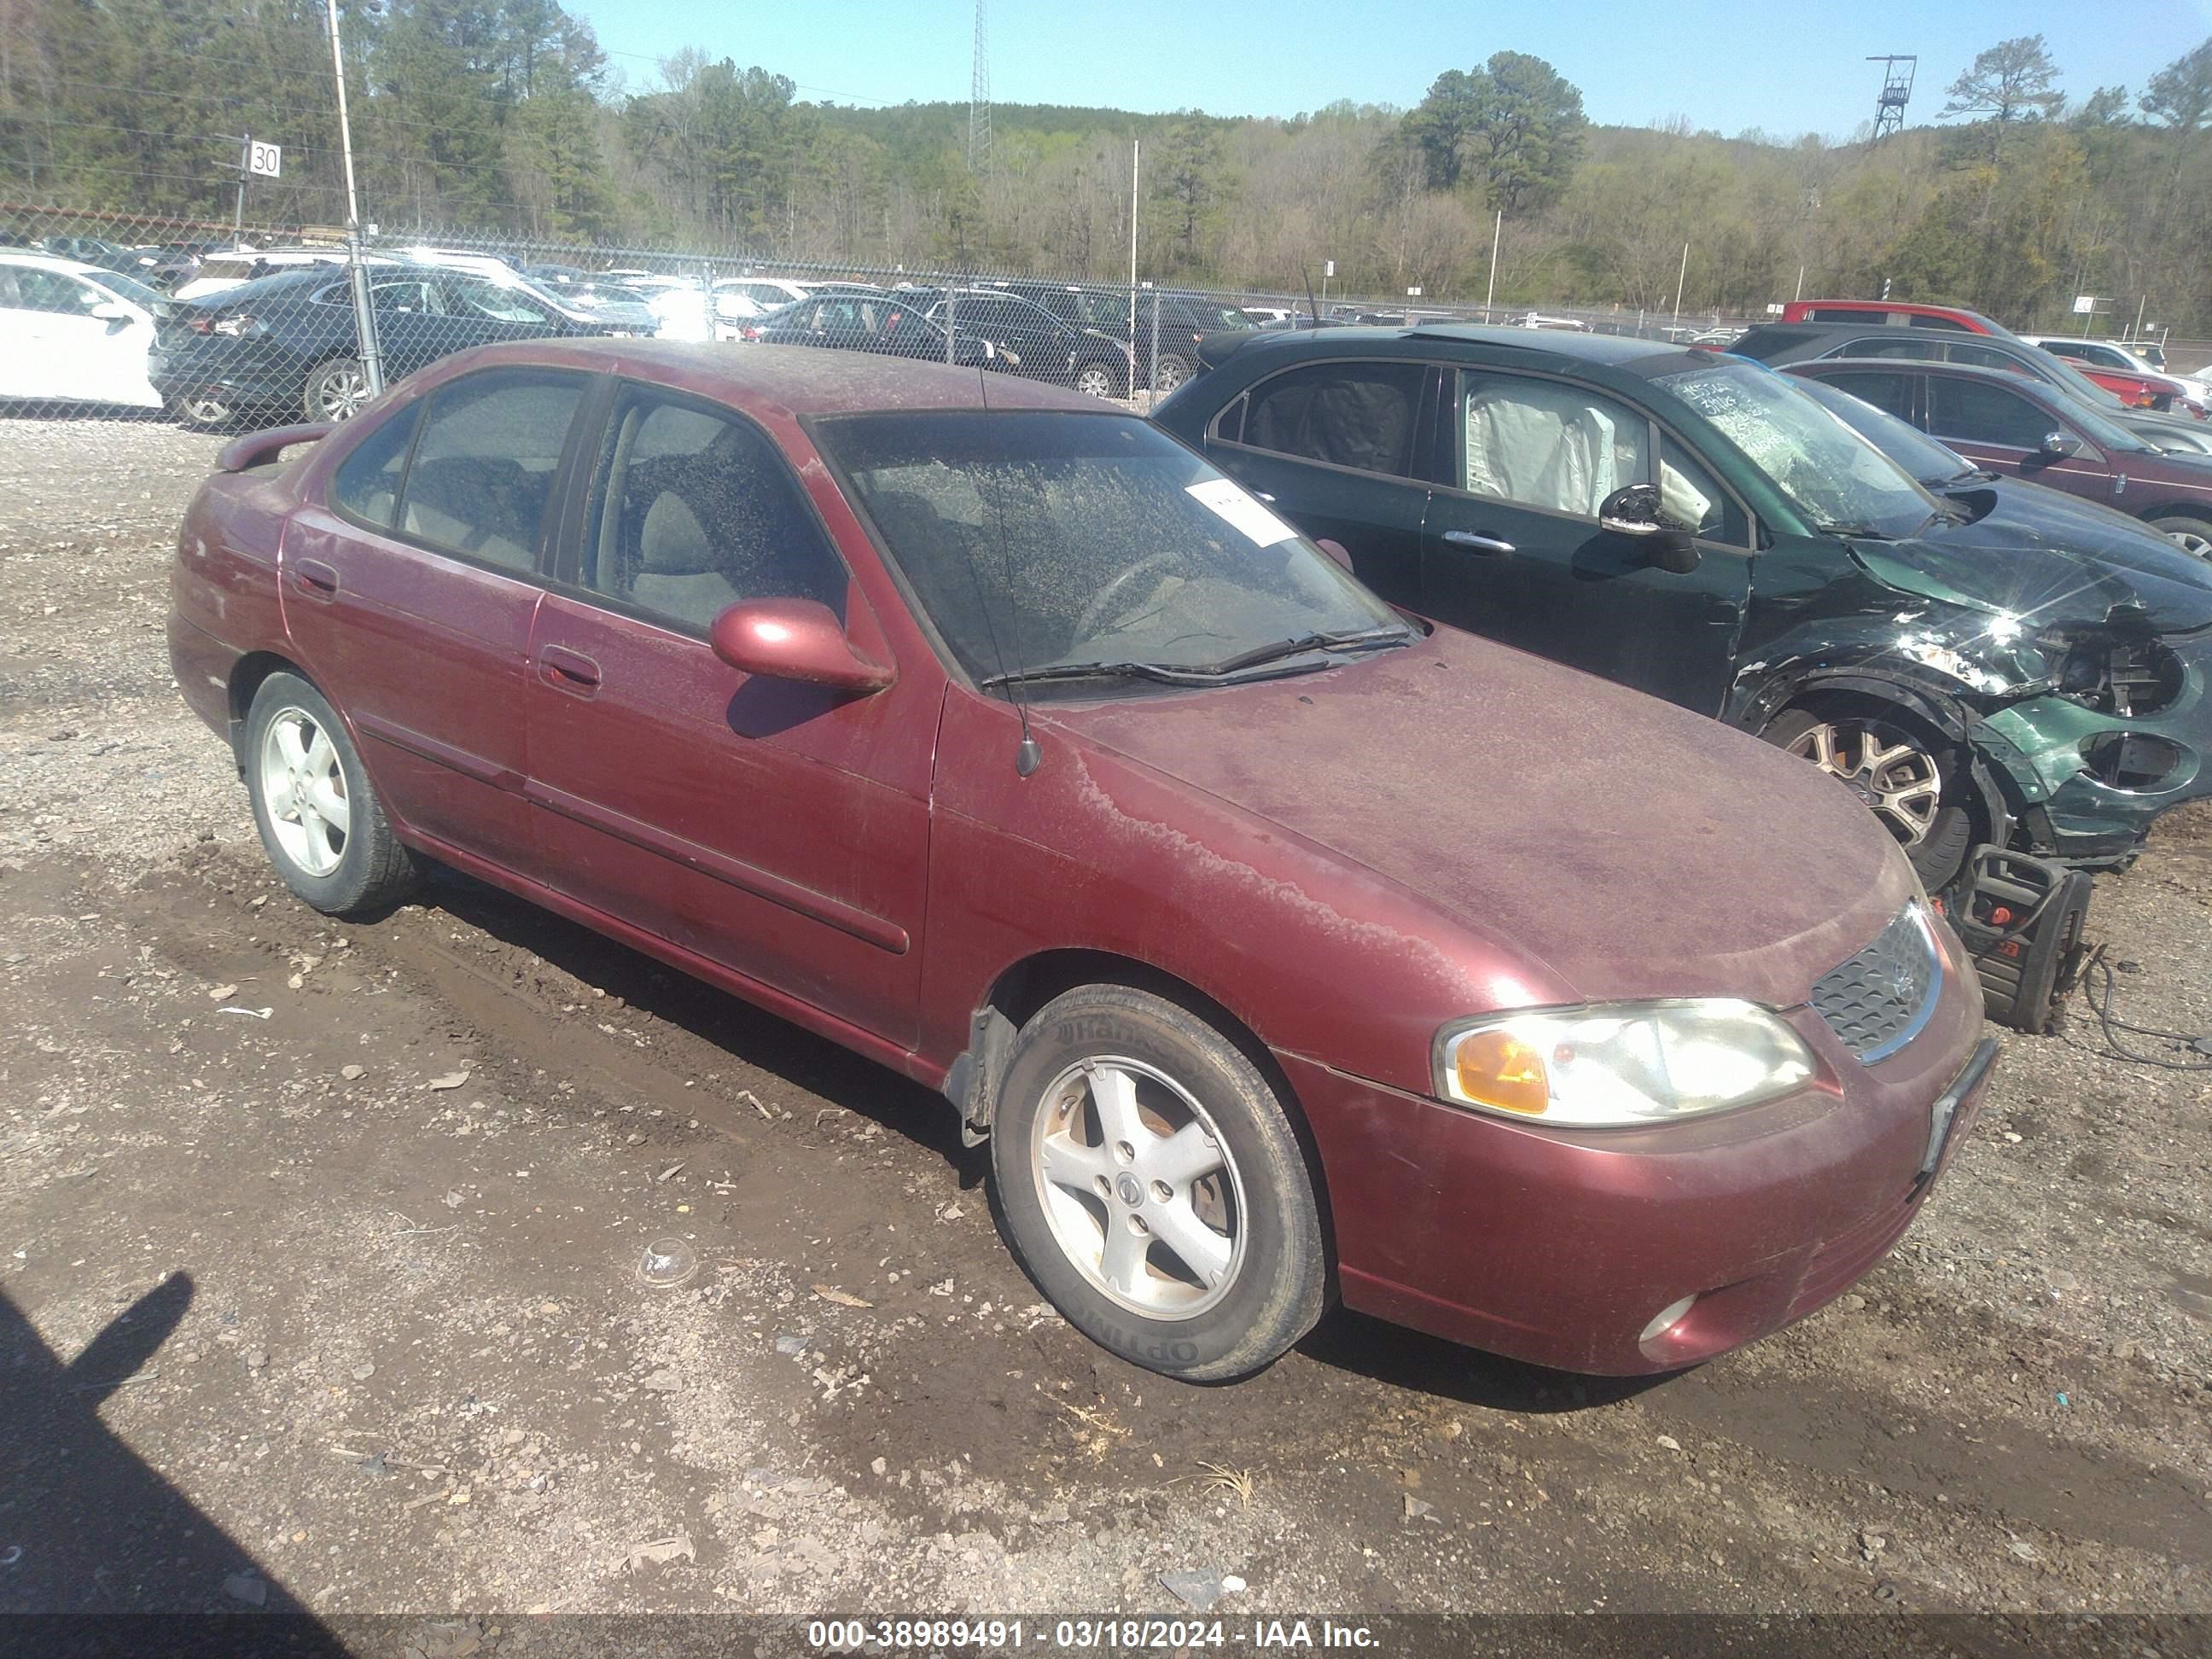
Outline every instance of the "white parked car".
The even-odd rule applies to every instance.
[[[714,286],[720,312],[726,299],[745,301],[757,309],[745,313],[733,311],[723,313],[732,316],[760,316],[807,297],[812,290],[809,285],[796,280],[751,276],[719,280]]]
[[[76,260],[30,252],[0,250],[0,400],[61,401],[82,404],[159,409],[163,401],[149,380],[149,355],[154,343],[156,318],[171,302],[134,278]]]

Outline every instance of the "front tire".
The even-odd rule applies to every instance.
[[[1110,369],[1102,364],[1087,364],[1079,368],[1073,378],[1074,390],[1101,399],[1111,399],[1120,396],[1120,382]]]
[[[1152,388],[1156,395],[1164,397],[1176,391],[1192,377],[1192,368],[1189,362],[1181,356],[1170,354],[1163,354],[1156,364],[1153,374]]]
[[[1928,891],[1936,893],[1951,884],[1964,869],[1978,827],[1987,819],[1962,755],[1932,740],[1912,722],[1875,713],[1784,709],[1761,733],[1765,740],[1810,761],[1852,791],[1901,845]]]
[[[1085,986],[1056,997],[1024,1025],[1000,1092],[992,1128],[994,1181],[1012,1243],[1040,1288],[1076,1328],[1136,1364],[1190,1382],[1226,1381],[1263,1369],[1311,1328],[1327,1306],[1328,1270],[1317,1203],[1301,1147],[1275,1092],[1244,1053],[1207,1023],[1166,999],[1121,986]]]
[[[327,701],[304,678],[282,672],[270,675],[257,690],[246,718],[243,751],[249,793],[262,843],[280,875],[295,895],[319,912],[341,916],[386,910],[407,896],[417,879],[412,858],[394,836],[343,724]]]
[[[372,400],[365,370],[359,362],[349,357],[332,359],[316,368],[307,381],[303,397],[304,413],[310,422],[343,422],[361,412]]]

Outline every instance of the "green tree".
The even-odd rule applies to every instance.
[[[2141,110],[2154,119],[2185,135],[2193,135],[2212,120],[2212,38],[2208,40],[2152,77],[2138,101]]]
[[[2051,117],[2063,106],[2063,95],[2057,88],[2058,70],[2041,34],[2009,39],[1981,52],[1948,88],[1948,100],[1941,112],[1943,117],[1966,116],[1990,124],[1990,156],[1993,161],[2000,155],[2007,128],[2014,123]]]
[[[1494,54],[1475,80],[1474,109],[1466,141],[1473,168],[1486,183],[1488,204],[1516,216],[1554,200],[1565,187],[1581,153],[1586,120],[1580,93],[1542,58],[1509,51]]]

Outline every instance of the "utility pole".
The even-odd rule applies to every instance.
[[[369,397],[380,397],[384,388],[381,360],[363,254],[340,36],[337,0],[326,0],[328,27],[335,80],[347,197],[347,235],[359,359]]]
[[[1485,322],[1487,326],[1492,321],[1492,309],[1494,303],[1495,287],[1502,232],[1502,209],[1498,210],[1494,222],[1492,254],[1490,267],[1489,281],[1485,308]]]
[[[235,196],[234,227],[234,246],[242,242],[242,220],[243,201],[251,155],[251,137],[248,133],[240,137],[241,149]]]
[[[1690,250],[1690,244],[1686,241],[1680,270],[1678,274],[1678,289],[1674,310],[1673,322],[1679,326],[1681,306],[1686,274],[1686,263]]]
[[[1129,240],[1129,293],[1128,323],[1133,355],[1135,349],[1137,323],[1136,318],[1138,270],[1138,228],[1139,204],[1140,138],[1133,138],[1131,213]]]

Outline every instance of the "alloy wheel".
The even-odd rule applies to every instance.
[[[346,365],[325,370],[319,378],[316,391],[317,407],[326,419],[341,423],[359,413],[371,400],[365,374],[358,366]]]
[[[217,426],[228,422],[234,414],[228,405],[216,398],[201,397],[185,399],[182,406],[184,413],[193,422],[206,426]]]
[[[295,705],[277,710],[265,728],[259,759],[261,793],[275,836],[286,856],[309,876],[325,877],[336,871],[343,855],[351,817],[343,769],[336,749],[313,714]]]
[[[1157,1321],[1191,1319],[1218,1303],[1236,1283],[1244,1259],[1247,1229],[1243,1183],[1225,1139],[1189,1091],[1157,1067],[1118,1056],[1095,1056],[1070,1066],[1052,1081],[1035,1121],[1030,1164],[1042,1206],[1056,1245],[1091,1285],[1124,1309]]]
[[[2194,532],[2172,531],[2166,532],[2170,539],[2186,552],[2201,558],[2212,559],[2212,540]]]
[[[1899,733],[1855,725],[1822,723],[1813,726],[1787,744],[1787,751],[1810,761],[1854,792],[1905,846],[1914,847],[1926,840],[1936,823],[1942,803],[1943,781],[1935,757]]]
[[[1079,371],[1074,380],[1075,389],[1087,395],[1103,399],[1113,398],[1115,386],[1113,377],[1105,368],[1093,366]]]
[[[1188,378],[1188,371],[1179,359],[1167,358],[1159,362],[1154,377],[1154,392],[1163,396],[1174,392]]]

